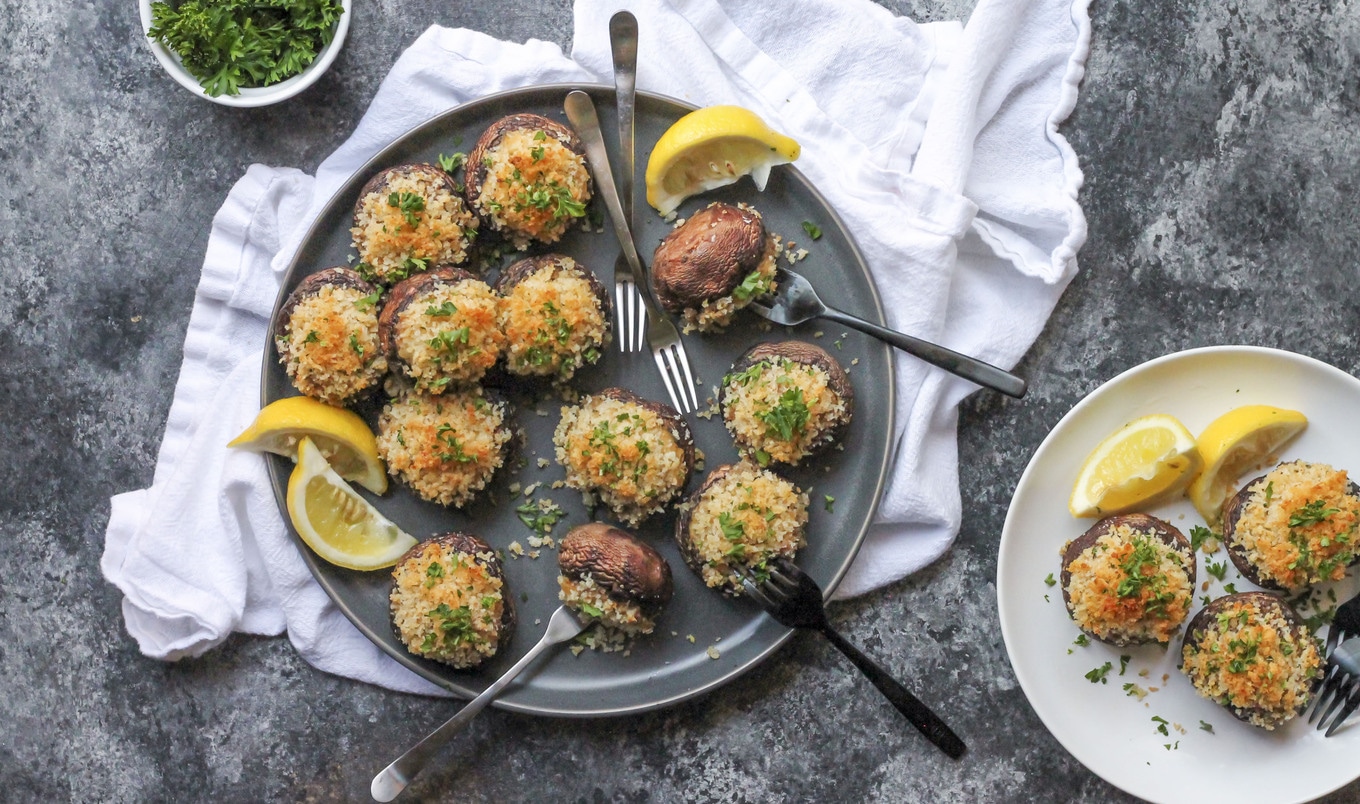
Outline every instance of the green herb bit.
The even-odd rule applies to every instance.
[[[541,146],[531,148],[530,153],[532,160],[536,162],[542,159],[545,154],[545,148]]]
[[[533,140],[540,142],[545,141],[547,137],[545,132],[541,130],[537,130],[533,136]]]
[[[388,197],[388,205],[399,209],[408,225],[413,229],[419,225],[420,220],[417,213],[425,210],[425,201],[423,197],[417,194],[408,192],[391,192]]]
[[[1224,592],[1229,595],[1236,594],[1237,592],[1235,584],[1230,582],[1225,584],[1223,588]]]
[[[1131,655],[1120,655],[1120,662],[1119,675],[1121,676],[1125,674],[1128,664],[1131,660]]]
[[[792,388],[782,394],[776,406],[768,411],[757,414],[758,418],[764,423],[771,434],[776,434],[784,441],[792,440],[796,432],[801,432],[808,422],[809,410],[803,396],[802,389]]]
[[[1221,581],[1226,577],[1227,562],[1226,560],[1217,563],[1209,561],[1206,565],[1206,571],[1215,578]]]
[[[744,278],[740,285],[733,289],[732,294],[737,301],[745,301],[751,298],[763,295],[770,290],[770,280],[758,271],[753,271]]]
[[[1340,511],[1336,508],[1326,508],[1324,500],[1319,499],[1308,503],[1291,514],[1288,523],[1289,528],[1305,527],[1323,522],[1332,515]]]
[[[819,240],[822,235],[822,230],[815,224],[809,221],[803,221],[801,225],[803,229],[813,241]]]
[[[1205,721],[1201,720],[1199,722],[1199,728],[1202,730],[1212,734],[1214,733],[1213,725]]]
[[[1190,537],[1191,546],[1193,552],[1198,552],[1206,542],[1214,537],[1213,531],[1203,526],[1196,525],[1191,528]]]
[[[358,342],[357,333],[351,333],[349,337],[349,344],[352,350],[361,357],[364,355],[364,347]]]
[[[745,534],[743,522],[735,520],[729,512],[722,512],[719,516],[719,525],[723,535],[728,540],[734,542],[738,542],[742,540]]]
[[[1044,580],[1045,585],[1051,587],[1056,585],[1057,581],[1054,576],[1054,574],[1050,572]]]
[[[1100,667],[1094,669],[1086,673],[1084,677],[1092,683],[1107,683],[1107,675],[1113,667],[1113,663],[1107,661]]]
[[[772,457],[769,453],[760,449],[754,451],[754,456],[759,466],[763,468],[768,466],[770,464]]]
[[[824,495],[824,510],[829,513],[832,513],[835,500],[834,496],[830,495]]]
[[[1264,492],[1264,502],[1265,506],[1269,506],[1273,497],[1273,481],[1267,482]]]
[[[1074,640],[1073,644],[1078,646],[1085,647],[1091,643],[1086,633],[1082,633]]]
[[[582,602],[580,605],[580,611],[585,614],[593,618],[598,619],[603,616],[603,610],[595,606],[588,603]]]
[[[366,311],[374,306],[378,302],[381,297],[381,291],[376,291],[355,301],[354,304],[357,309],[361,311]]]
[[[454,315],[457,311],[456,306],[450,301],[446,301],[439,305],[428,305],[425,314],[426,316],[439,317],[445,317]]]
[[[466,163],[467,154],[461,152],[457,152],[451,155],[438,154],[438,160],[442,169],[447,173],[451,174]]]
[[[454,434],[452,426],[447,423],[443,423],[436,430],[437,439],[449,447],[449,451],[443,451],[437,454],[443,462],[456,461],[460,463],[472,463],[476,458],[465,453],[460,442]]]
[[[1150,719],[1154,722],[1158,723],[1157,731],[1164,736],[1169,736],[1168,721],[1167,721],[1159,716],[1154,716]]]
[[[472,627],[472,621],[470,607],[464,606],[454,609],[444,602],[429,612],[429,616],[437,620],[436,626],[444,635],[445,644],[457,645],[464,642],[471,642],[475,640],[475,633]]]
[[[317,343],[321,342],[318,332],[314,330],[310,330],[303,341],[304,344]]]

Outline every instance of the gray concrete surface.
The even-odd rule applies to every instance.
[[[964,405],[959,427],[965,516],[961,538],[945,559],[891,588],[833,608],[835,625],[912,681],[971,741],[967,760],[952,763],[926,745],[822,640],[802,635],[770,662],[716,694],[657,714],[603,721],[559,721],[485,712],[457,744],[446,766],[416,783],[412,800],[509,801],[1103,801],[1129,798],[1085,769],[1050,736],[1020,691],[1002,645],[995,606],[996,546],[1017,478],[1045,433],[1083,396],[1123,369],[1180,348],[1232,342],[1281,347],[1314,356],[1352,373],[1360,371],[1356,192],[1360,178],[1360,8],[1347,3],[1253,0],[1098,0],[1093,8],[1094,43],[1080,102],[1063,130],[1082,159],[1090,239],[1079,256],[1082,269],[1019,370],[1033,382],[1023,403],[978,393]],[[514,41],[534,37],[571,45],[570,2],[358,2],[345,52],[318,85],[291,103],[250,112],[197,101],[171,82],[144,46],[133,0],[72,4],[19,0],[0,7],[0,577],[0,796],[7,801],[364,801],[372,773],[451,713],[451,707],[314,672],[283,639],[237,637],[200,659],[167,665],[141,656],[123,628],[118,595],[98,571],[110,495],[149,484],[180,361],[180,351],[211,218],[232,184],[252,162],[312,169],[350,133],[394,59],[429,23],[466,26]],[[966,16],[969,0],[884,2],[921,21]],[[1350,785],[1329,800],[1360,801],[1360,785]]]

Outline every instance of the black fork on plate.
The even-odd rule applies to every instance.
[[[825,613],[822,590],[814,580],[788,559],[779,557],[767,562],[768,576],[763,573],[759,578],[752,572],[743,573],[744,588],[776,621],[788,627],[818,630],[857,667],[914,726],[951,758],[958,759],[967,751],[964,742],[931,710],[873,660],[859,650],[830,626]]]
[[[1318,720],[1317,729],[1327,728],[1325,736],[1330,736],[1360,705],[1360,595],[1344,602],[1336,611],[1326,639],[1327,661],[1323,680],[1310,706],[1308,723]],[[1329,721],[1338,706],[1341,710]]]

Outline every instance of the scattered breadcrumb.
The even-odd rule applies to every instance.
[[[720,652],[716,647],[710,646],[706,652],[710,659],[716,660],[720,658]]]

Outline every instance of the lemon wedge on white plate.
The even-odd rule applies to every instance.
[[[393,566],[417,541],[385,517],[341,478],[309,438],[303,437],[298,444],[298,462],[289,479],[286,502],[292,524],[304,542],[322,558],[335,565],[358,570],[370,570]]]
[[[358,483],[376,494],[384,494],[388,483],[386,470],[379,455],[375,436],[362,418],[347,409],[331,406],[305,396],[282,398],[263,408],[249,427],[229,443],[229,447],[277,454],[297,460],[298,444],[302,438],[309,437],[342,478]]]
[[[1223,503],[1235,489],[1237,480],[1249,470],[1273,459],[1276,452],[1307,426],[1307,418],[1301,412],[1265,405],[1248,405],[1235,408],[1210,423],[1195,441],[1205,464],[1203,471],[1189,486],[1187,493],[1198,512],[1212,525],[1221,520]]]
[[[1169,414],[1152,414],[1129,422],[1103,439],[1087,457],[1078,475],[1069,502],[1069,510],[1075,517],[1099,517],[1126,512],[1182,492],[1197,475],[1203,465],[1194,437],[1179,420]]]
[[[739,106],[722,105],[702,108],[680,118],[659,139],[650,156],[645,174],[647,202],[663,215],[668,215],[690,196],[733,183],[745,175],[750,175],[758,190],[764,190],[772,167],[795,161],[801,153],[800,145],[794,140],[772,129],[754,112]]]

